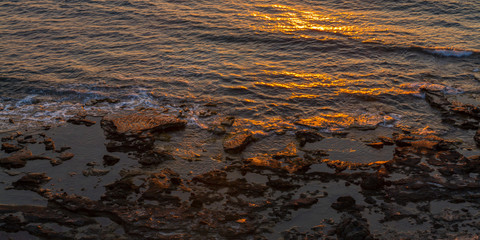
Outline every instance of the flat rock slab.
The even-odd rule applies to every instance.
[[[135,114],[121,115],[108,115],[103,118],[101,122],[103,128],[107,131],[111,133],[121,134],[132,133],[137,133],[145,131],[162,131],[166,130],[177,129],[185,127],[187,122],[172,116],[162,115],[154,113],[133,113]]]
[[[228,136],[223,143],[223,145],[225,152],[232,153],[238,153],[242,151],[252,140],[253,142],[253,137],[252,133],[248,132],[241,132],[243,133],[238,133]]]

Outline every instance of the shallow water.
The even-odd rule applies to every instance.
[[[1,131],[7,131],[23,127],[62,123],[66,118],[84,110],[90,113],[100,113],[144,107],[163,108],[177,108],[182,104],[188,106],[187,114],[192,124],[203,125],[198,116],[207,103],[215,103],[222,115],[236,115],[243,127],[256,128],[263,131],[282,128],[314,127],[322,131],[339,131],[352,126],[382,126],[432,131],[457,136],[466,135],[441,122],[441,116],[423,100],[421,89],[438,89],[450,94],[479,92],[478,72],[480,67],[480,3],[474,0],[466,1],[443,0],[373,1],[362,3],[346,0],[310,1],[163,1],[138,0],[106,1],[62,1],[48,0],[44,1],[8,1],[0,4],[0,81]],[[119,99],[119,103],[84,106],[91,99],[106,98]]]

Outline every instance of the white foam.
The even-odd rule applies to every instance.
[[[427,50],[427,52],[437,55],[443,56],[446,57],[467,57],[472,55],[474,53],[471,51],[461,51],[457,50],[441,49],[435,49],[433,50]]]

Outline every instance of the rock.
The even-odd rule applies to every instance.
[[[378,174],[369,174],[371,175],[364,176],[362,179],[361,185],[362,189],[369,190],[377,190],[381,189],[385,185],[385,181],[383,177]]]
[[[121,139],[120,141],[112,140],[106,144],[106,147],[107,151],[112,152],[118,152],[139,151],[146,151],[152,148],[154,143],[154,138],[148,137],[142,137],[138,136],[140,137],[129,137]]]
[[[55,150],[55,146],[54,141],[50,138],[48,138],[44,140],[45,150]]]
[[[117,99],[105,98],[101,99],[92,99],[90,100],[86,103],[84,104],[87,106],[93,106],[97,104],[105,102],[110,103],[116,103],[121,102]]]
[[[115,156],[108,155],[104,155],[103,158],[103,165],[106,166],[112,166],[119,162],[120,158],[119,158]]]
[[[350,196],[344,196],[337,198],[337,202],[333,203],[332,203],[331,207],[339,211],[343,211],[354,208],[356,203],[355,199]]]
[[[85,176],[101,176],[106,175],[109,171],[110,170],[105,170],[94,168],[90,168],[81,172]]]
[[[385,145],[392,145],[396,142],[391,138],[383,136],[378,137],[378,139]]]
[[[37,143],[37,140],[30,135],[26,136],[18,138],[17,137],[17,142],[21,144],[33,144]]]
[[[85,165],[90,166],[92,167],[97,165],[98,164],[94,161],[90,161],[92,162],[89,162]]]
[[[298,198],[300,199],[293,200],[288,203],[287,203],[286,207],[291,207],[295,209],[302,208],[307,208],[318,202],[318,199],[316,198]]]
[[[222,135],[226,133],[226,130],[224,126],[222,125],[214,125],[209,128],[209,131],[213,132],[213,133],[218,135]]]
[[[7,153],[11,153],[19,150],[23,148],[17,145],[7,143],[3,143],[1,149],[5,151]]]
[[[56,166],[62,164],[63,162],[62,160],[58,159],[52,159],[54,158],[50,159],[50,163],[52,166]]]
[[[350,218],[344,218],[342,222],[338,225],[337,224],[336,233],[339,240],[372,240],[374,239],[371,235],[367,224],[358,220]]]
[[[277,159],[286,158],[290,158],[298,156],[297,153],[297,149],[294,143],[289,143],[286,148],[283,150],[272,155],[273,157],[273,158]]]
[[[151,150],[145,152],[145,153],[138,157],[138,162],[143,165],[155,165],[163,162],[169,160],[173,160],[175,159],[170,150],[166,148],[163,146],[156,146]]]
[[[90,120],[80,117],[74,117],[69,119],[68,118],[67,122],[77,125],[84,125],[88,127],[88,126],[92,126],[96,124],[96,122],[92,120]]]
[[[33,155],[31,151],[26,149],[24,149],[15,153],[8,157],[0,159],[0,166],[1,166],[8,169],[13,168],[20,168],[25,166],[26,164],[26,160],[33,158]]]
[[[145,131],[151,131],[153,132],[170,130],[184,128],[187,122],[184,120],[179,119],[175,117],[164,115],[160,115],[156,113],[133,113],[135,114],[123,115],[108,115],[103,118],[101,122],[102,126],[104,130],[111,134],[136,134]]]
[[[288,181],[284,181],[280,179],[276,179],[278,180],[270,180],[265,184],[275,190],[286,191],[292,190],[300,187],[300,185],[295,184],[291,183]]]
[[[123,178],[105,186],[106,190],[105,195],[101,197],[103,198],[101,199],[111,201],[118,202],[125,202],[129,195],[133,193],[138,193],[138,191],[139,187],[134,184],[131,177],[125,177],[127,178]]]
[[[60,153],[61,153],[67,150],[71,149],[71,147],[69,147],[63,146],[65,147],[61,147],[60,149],[55,150],[55,152]]]
[[[312,142],[320,141],[321,140],[325,137],[316,131],[312,130],[300,130],[295,133],[296,137],[300,144],[300,146],[304,146],[307,142],[311,143]]]
[[[172,190],[176,189],[178,185],[182,183],[182,179],[180,178],[178,174],[170,169],[166,168],[160,172],[152,175],[151,177],[147,179],[147,183],[148,187],[146,191],[143,193],[142,197],[146,199],[158,200],[160,198],[165,198],[164,193],[168,193]]]
[[[229,136],[224,140],[223,145],[225,152],[230,153],[238,153],[242,151],[243,151],[248,144],[253,141],[253,138],[252,133],[248,132],[243,132],[239,133],[233,134]]]
[[[440,109],[444,111],[448,111],[450,103],[440,91],[436,91],[424,90],[425,96],[425,100],[432,106]]]
[[[51,180],[51,178],[45,175],[47,174],[44,173],[28,173],[28,174],[24,176],[17,181],[13,183],[14,188],[20,190],[33,190],[37,189],[43,184]]]
[[[58,158],[60,160],[64,161],[72,159],[74,156],[74,154],[69,152],[65,152],[61,154]]]
[[[373,143],[367,143],[366,145],[371,147],[376,148],[378,149],[383,148],[384,144],[383,142],[375,142]]]
[[[232,116],[229,116],[225,117],[225,118],[221,120],[221,125],[229,127],[233,125],[235,120],[235,117]]]
[[[477,146],[480,146],[480,130],[478,130],[475,135],[474,137],[475,143],[476,141]]]

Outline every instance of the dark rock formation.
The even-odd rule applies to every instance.
[[[23,148],[20,146],[8,143],[3,143],[1,149],[5,151],[7,153],[11,153],[19,150]]]
[[[300,130],[295,133],[295,135],[300,144],[300,146],[304,146],[307,142],[315,142],[324,139],[324,136],[317,132],[318,131],[310,130]]]
[[[103,158],[103,165],[106,166],[112,166],[119,162],[120,158],[116,157],[117,156],[108,155],[104,155]]]
[[[51,180],[51,178],[45,175],[47,174],[44,173],[28,173],[28,174],[24,176],[17,181],[12,184],[14,185],[15,189],[24,190],[33,190],[37,189],[42,185],[47,182]]]
[[[253,141],[253,137],[252,133],[248,132],[239,132],[241,133],[236,133],[232,134],[229,136],[227,136],[223,143],[223,145],[225,152],[232,153],[238,153],[244,150],[247,145],[251,142]]]

